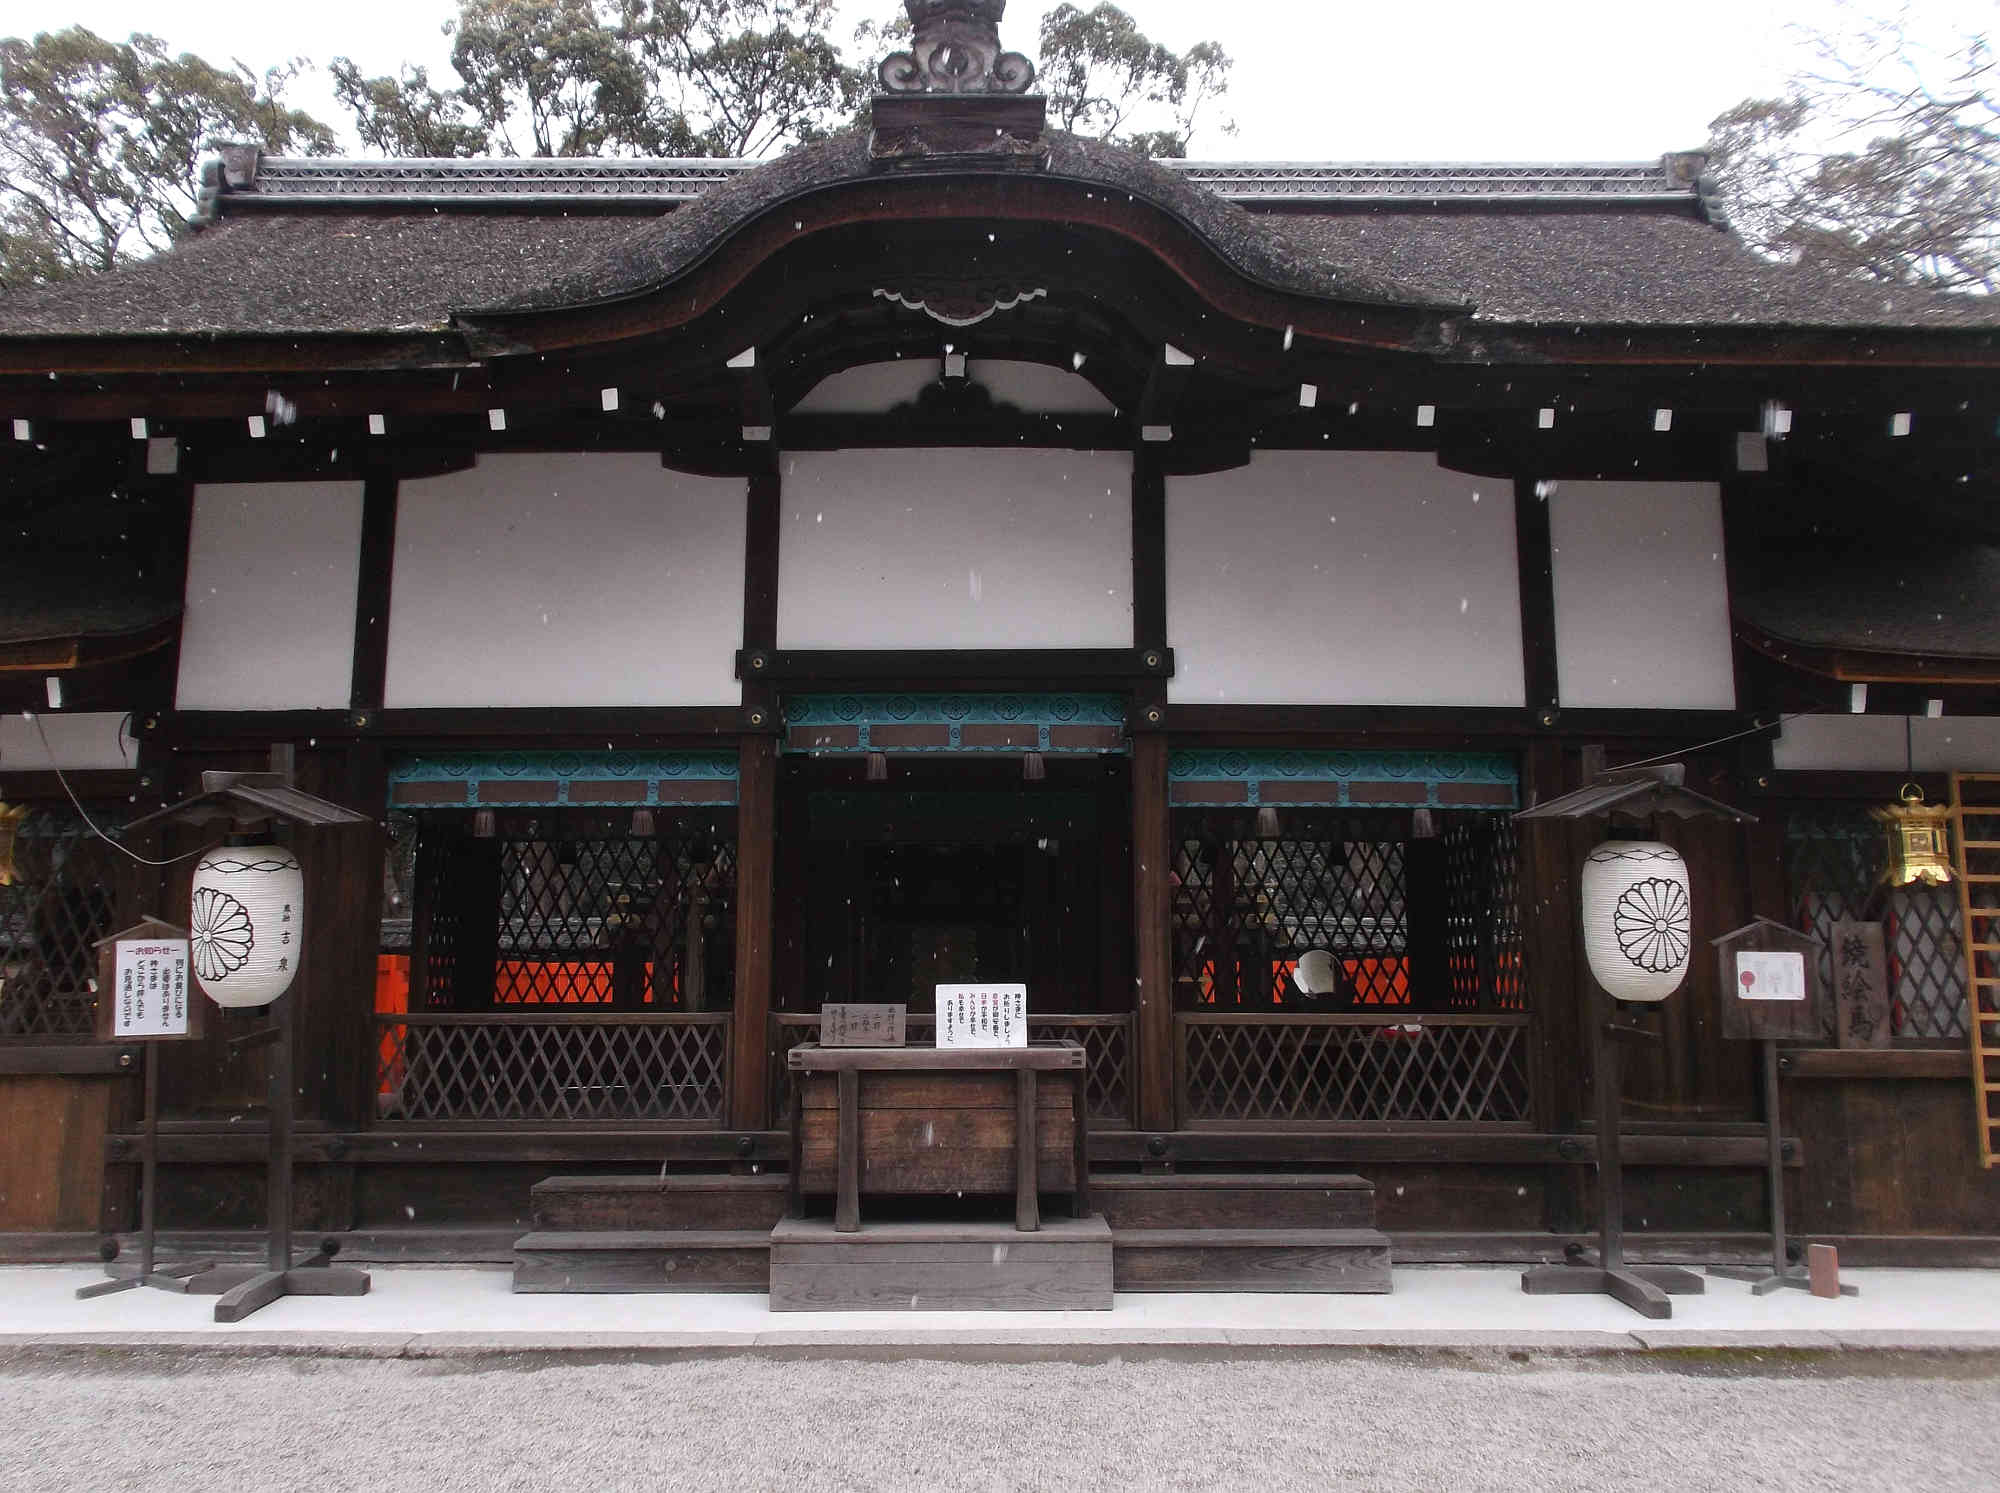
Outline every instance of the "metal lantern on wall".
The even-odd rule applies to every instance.
[[[290,850],[274,844],[226,847],[208,852],[199,860],[193,876],[189,922],[192,962],[197,983],[212,1000],[223,1007],[260,1007],[280,997],[291,985],[302,949],[304,888],[300,862]]]
[[[1874,818],[1885,826],[1889,842],[1885,879],[1891,887],[1904,887],[1920,882],[1935,888],[1953,881],[1949,834],[1951,811],[1948,807],[1927,805],[1922,789],[1915,782],[1905,783],[1898,803],[1870,811]]]
[[[1680,853],[1665,843],[1649,841],[1608,841],[1594,848],[1584,863],[1581,890],[1583,934],[1588,965],[1600,986],[1615,999],[1631,1002],[1663,1001],[1681,986],[1688,969],[1691,949],[1691,908],[1688,871]]]

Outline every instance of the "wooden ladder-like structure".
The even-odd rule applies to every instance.
[[[1951,782],[1953,849],[1958,882],[1966,968],[1975,1115],[1982,1166],[1992,1169],[2000,1158],[2000,773],[1953,772]]]

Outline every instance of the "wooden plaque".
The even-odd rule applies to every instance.
[[[1718,980],[1722,998],[1723,1036],[1731,1039],[1820,1041],[1824,1038],[1823,998],[1817,965],[1821,946],[1816,939],[1768,919],[1761,919],[1712,941],[1718,953]]]
[[[1881,923],[1840,920],[1832,925],[1832,960],[1837,1041],[1841,1048],[1888,1048],[1892,1041],[1892,1017],[1884,934]]]
[[[822,1004],[819,1042],[822,1047],[900,1047],[905,1046],[906,1004],[829,1004]]]
[[[96,1036],[117,1043],[190,1040],[201,1036],[205,1002],[197,997],[192,978],[191,947],[187,931],[152,918],[98,942]]]

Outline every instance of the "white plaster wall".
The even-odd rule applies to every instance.
[[[741,700],[733,662],[743,631],[746,487],[743,480],[702,478],[664,470],[654,454],[488,454],[469,470],[400,485],[385,704],[394,707],[659,706],[734,704]]]
[[[349,705],[363,488],[356,481],[200,485],[195,488],[176,700],[182,710],[343,708]]]
[[[1177,658],[1168,698],[1189,703],[1522,705],[1524,693],[1511,483],[1444,471],[1428,453],[1258,452],[1247,468],[1167,481],[1168,636]]]
[[[1734,708],[1735,694],[1720,488],[1712,483],[1563,482],[1549,494],[1560,700],[1565,707]]]
[[[1131,461],[1128,454],[1053,450],[923,450],[802,452],[784,457],[778,642],[787,649],[1131,647]]]
[[[921,391],[940,377],[941,365],[938,359],[921,358],[858,365],[827,376],[793,407],[799,413],[884,413],[896,405],[916,400]],[[982,360],[975,357],[968,359],[968,377],[987,388],[995,400],[1038,413],[1106,413],[1113,407],[1088,380],[1073,372],[1041,364],[1010,360]]]
[[[1866,771],[1902,772],[1905,768],[1905,718],[1892,715],[1810,714],[1786,720],[1773,748],[1773,765],[1781,770]],[[2000,717],[1914,717],[1909,722],[1909,760],[1917,771],[2000,771]]]
[[[46,771],[56,767],[68,771],[128,769],[137,765],[137,742],[125,731],[128,716],[119,712],[43,712],[32,718],[19,714],[0,716],[0,773]]]

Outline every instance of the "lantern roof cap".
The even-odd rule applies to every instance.
[[[1612,769],[1598,773],[1591,784],[1516,813],[1515,820],[1581,819],[1618,812],[1630,814],[1668,813],[1683,818],[1720,818],[1743,823],[1755,822],[1755,816],[1685,787],[1685,764],[1672,763]]]
[[[125,827],[129,830],[165,823],[211,823],[225,820],[241,826],[273,820],[300,827],[314,828],[368,821],[369,817],[293,787],[284,772],[216,772],[203,772],[204,792],[135,819]]]

